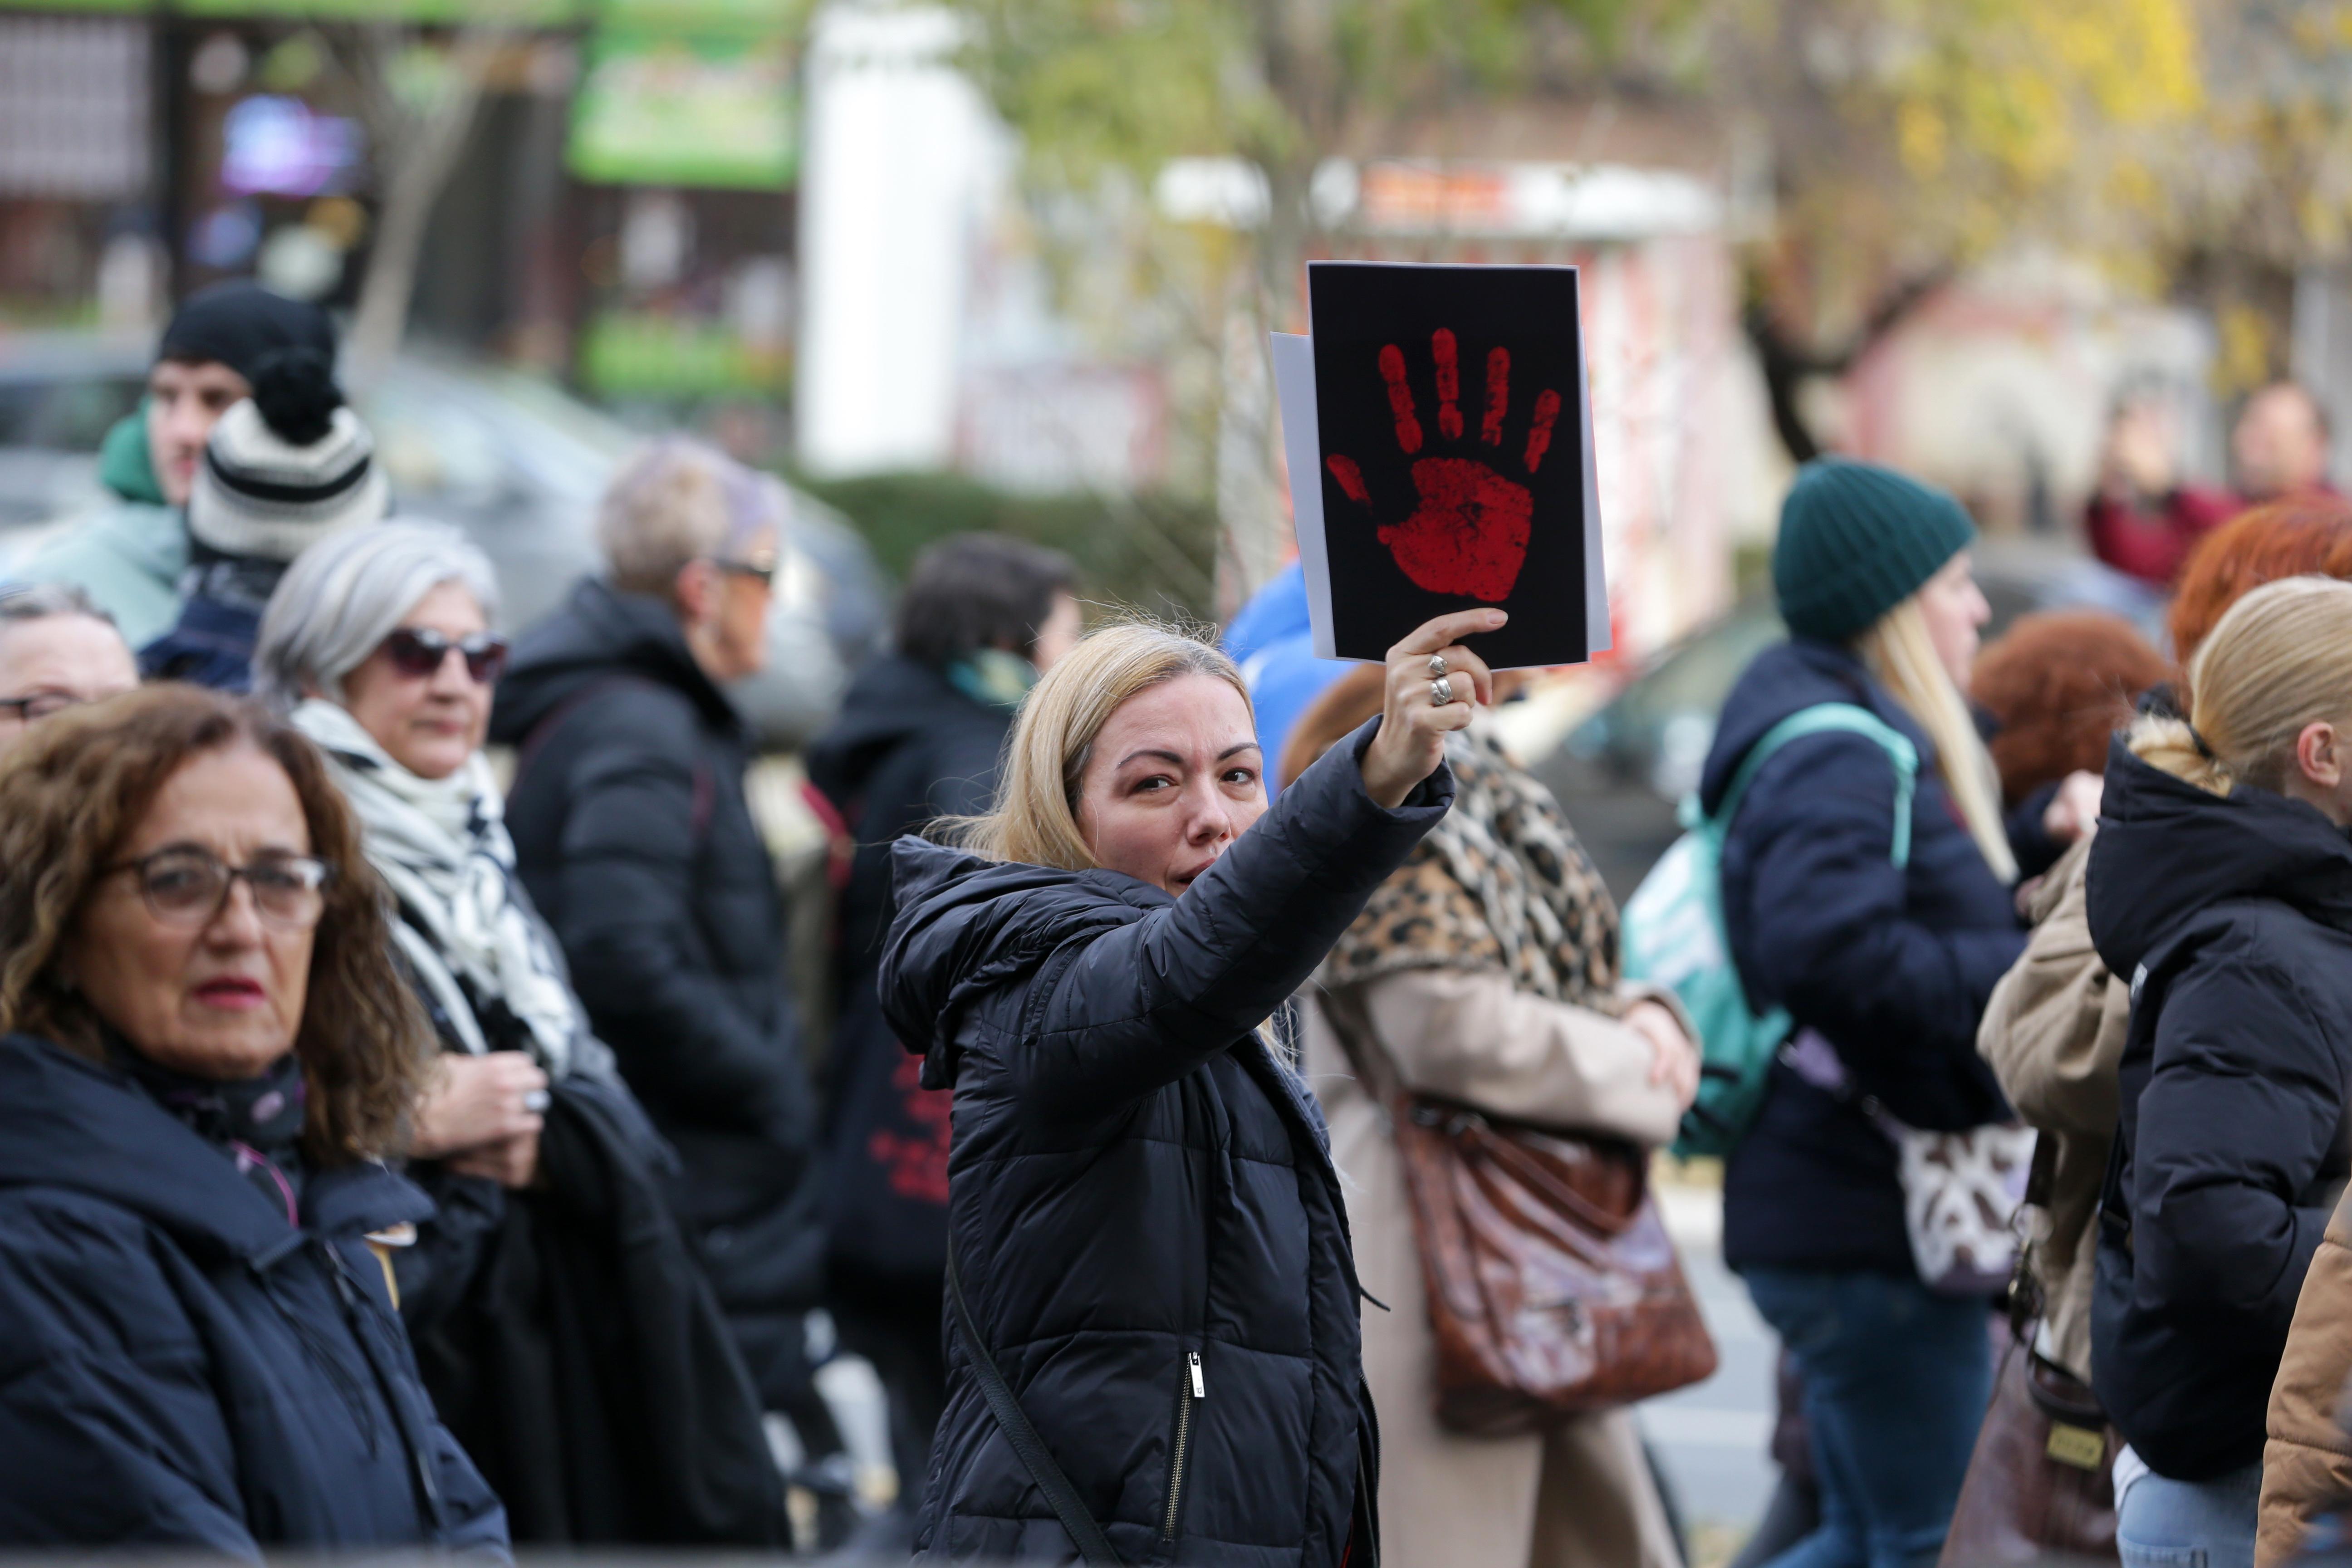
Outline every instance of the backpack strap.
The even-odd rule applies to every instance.
[[[985,1347],[961,1290],[955,1264],[955,1249],[950,1243],[946,1262],[946,1287],[956,1327],[963,1342],[984,1398],[1001,1429],[1076,1546],[1082,1561],[1093,1568],[1118,1568],[1122,1562],[1028,1419]]]
[[[1853,733],[1871,739],[1886,752],[1895,770],[1895,804],[1891,859],[1897,868],[1907,867],[1912,834],[1912,814],[1918,766],[1918,750],[1909,739],[1877,716],[1853,703],[1831,702],[1804,708],[1779,721],[1754,744],[1743,759],[1710,821],[1719,830],[1727,829],[1756,775],[1780,749],[1796,740],[1824,733]]]

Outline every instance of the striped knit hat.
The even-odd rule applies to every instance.
[[[310,544],[341,529],[381,521],[388,510],[388,489],[367,429],[343,403],[327,358],[310,347],[281,350],[263,359],[251,377],[253,395],[231,407],[214,426],[187,506],[187,526],[195,542],[226,555],[289,562]]]

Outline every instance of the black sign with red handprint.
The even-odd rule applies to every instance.
[[[1587,490],[1576,272],[1572,268],[1318,263],[1309,271],[1312,343],[1334,648],[1340,658],[1378,658],[1400,637],[1438,613],[1491,604],[1510,611],[1508,626],[1474,643],[1496,668],[1576,660],[1587,657]]]

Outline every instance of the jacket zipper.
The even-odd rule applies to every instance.
[[[1171,1456],[1166,1510],[1161,1535],[1162,1542],[1174,1542],[1188,1452],[1193,1405],[1206,1397],[1202,1358],[1197,1350],[1186,1352],[1187,1374],[1181,1386],[1175,1436]]]

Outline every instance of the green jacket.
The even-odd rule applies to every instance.
[[[130,647],[138,649],[172,628],[180,612],[179,583],[189,563],[188,541],[180,510],[167,504],[152,470],[142,407],[110,429],[101,447],[100,479],[120,500],[57,531],[13,573],[24,582],[66,582],[79,585],[114,617]]]

